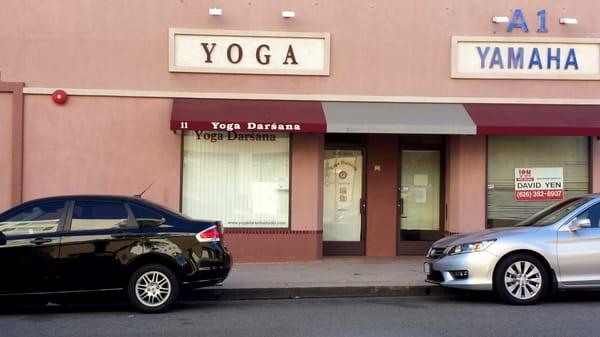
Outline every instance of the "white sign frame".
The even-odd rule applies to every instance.
[[[546,74],[520,73],[467,73],[459,72],[459,59],[458,54],[459,44],[463,42],[470,43],[474,42],[489,43],[497,43],[504,44],[508,43],[539,44],[542,46],[549,44],[582,45],[595,45],[598,49],[598,59],[600,60],[600,38],[573,38],[551,37],[502,37],[480,36],[452,36],[451,53],[451,78],[480,79],[534,79],[557,80],[600,80],[600,63],[598,66],[598,74]]]
[[[302,32],[283,32],[261,31],[218,30],[193,29],[181,28],[169,28],[169,72],[202,73],[241,74],[283,75],[297,75],[330,76],[330,33]],[[205,67],[179,66],[175,64],[176,41],[176,35],[210,36],[211,37],[238,37],[242,38],[247,37],[253,38],[278,39],[283,39],[287,38],[294,39],[309,39],[313,40],[318,39],[323,40],[323,68],[319,70],[310,70],[298,68],[282,69],[262,69],[258,67],[251,69],[245,68],[241,69],[234,66],[230,67]]]

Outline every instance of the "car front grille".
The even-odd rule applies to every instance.
[[[427,257],[434,259],[437,259],[443,256],[444,254],[445,248],[443,247],[431,247],[428,253]]]

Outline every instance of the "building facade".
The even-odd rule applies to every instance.
[[[0,210],[37,197],[64,194],[137,194],[151,185],[144,197],[195,217],[222,219],[226,229],[226,242],[238,262],[319,260],[324,255],[392,256],[423,253],[431,242],[445,235],[515,224],[553,202],[576,195],[600,191],[600,23],[594,20],[595,1],[497,1],[483,6],[473,1],[272,1],[73,1],[6,1],[0,14],[0,133]]]

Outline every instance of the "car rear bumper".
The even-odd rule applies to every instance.
[[[446,256],[440,258],[435,260],[429,259],[424,263],[429,263],[431,267],[431,271],[427,276],[426,282],[448,287],[472,290],[493,290],[493,270],[498,260],[497,256],[488,252],[479,252]],[[466,277],[456,276],[461,273],[466,273]]]
[[[197,261],[197,265],[192,273],[187,274],[182,281],[183,284],[192,287],[200,287],[212,285],[224,281],[228,276],[232,266],[233,262],[232,256],[228,249],[222,246],[217,258],[209,259],[200,259]]]

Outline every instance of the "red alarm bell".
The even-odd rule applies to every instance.
[[[56,104],[61,105],[65,103],[67,101],[68,97],[67,93],[63,90],[59,89],[53,92],[52,97],[53,100]]]

